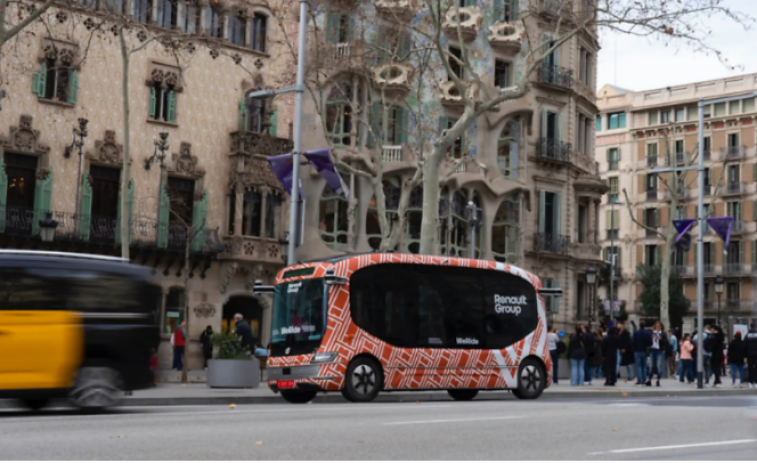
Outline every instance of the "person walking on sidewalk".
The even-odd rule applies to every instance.
[[[579,324],[575,328],[575,333],[571,335],[569,339],[568,354],[571,365],[571,386],[579,386],[583,384],[584,368],[586,359],[586,355],[584,345],[585,334],[583,329]]]
[[[654,325],[651,335],[652,343],[650,347],[651,363],[651,370],[646,383],[647,386],[651,386],[651,381],[656,371],[657,374],[656,386],[660,388],[660,382],[663,365],[663,358],[668,346],[668,339],[661,322],[657,321]]]
[[[591,357],[591,378],[596,379],[602,378],[603,352],[602,344],[603,334],[601,329],[597,329],[593,334],[595,346],[594,354]],[[589,361],[587,358],[587,362]]]
[[[652,337],[650,332],[645,329],[645,323],[642,319],[639,324],[639,329],[634,332],[632,339],[632,345],[634,352],[637,375],[637,380],[636,385],[644,385],[647,381],[647,368],[648,350],[652,344]]]
[[[672,354],[668,356],[668,362],[669,374],[674,377],[680,375],[680,369],[678,366],[676,361],[679,353],[678,340],[675,334],[675,330],[671,329],[668,332],[668,339],[670,347]]]
[[[174,332],[172,336],[174,351],[172,368],[179,371],[183,371],[183,365],[186,341],[186,331],[185,326],[186,322],[182,322]]]
[[[691,341],[691,334],[685,333],[680,346],[680,359],[682,367],[680,377],[680,382],[683,383],[686,376],[689,385],[694,382],[694,363],[692,354],[694,350],[694,346]]]
[[[715,377],[713,384],[713,388],[721,384],[722,365],[724,357],[724,336],[720,326],[715,326],[712,330],[710,334],[705,340],[705,344],[711,354],[710,359],[711,365],[710,363],[711,370]]]
[[[548,334],[547,338],[548,346],[553,367],[553,384],[558,384],[558,371],[559,357],[558,344],[560,340],[556,330],[549,326],[548,330]]]
[[[202,348],[204,360],[204,368],[207,369],[209,360],[212,359],[212,350],[211,337],[213,333],[212,327],[209,324],[202,333],[200,337],[200,341]]]
[[[746,347],[740,331],[736,331],[734,338],[729,344],[728,351],[728,362],[731,368],[732,386],[735,387],[743,386],[745,382],[744,369],[744,363],[746,356]],[[736,382],[737,374],[738,374],[740,381],[739,385],[737,386]]]
[[[634,376],[633,373],[634,355],[630,333],[623,324],[618,324],[618,336],[619,352],[617,373],[617,377],[620,378],[620,367],[626,366],[627,380],[632,380]]]
[[[584,342],[584,346],[586,357],[584,364],[584,384],[588,385],[592,385],[592,371],[593,367],[592,360],[596,350],[596,344],[594,335],[588,325],[582,327]]]
[[[601,345],[604,361],[605,381],[604,386],[615,386],[617,379],[617,363],[619,348],[619,338],[617,335],[617,330],[615,327],[611,327],[608,331],[608,335],[603,338]]]
[[[699,341],[699,337],[702,336],[703,360],[703,366],[704,370],[703,375],[705,384],[709,386],[709,380],[712,373],[711,370],[711,360],[712,352],[707,347],[707,339],[711,333],[711,329],[710,325],[704,325],[704,335],[696,332],[693,337],[693,342],[698,350],[700,346]],[[699,372],[695,370],[695,376]],[[698,367],[695,362],[696,368]]]
[[[745,347],[748,363],[748,381],[750,389],[757,388],[757,322],[751,322],[750,329],[746,336],[745,343]]]

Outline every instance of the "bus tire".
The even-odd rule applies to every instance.
[[[302,404],[307,403],[313,400],[316,396],[317,392],[315,391],[284,390],[283,390],[280,390],[281,395],[287,402],[295,404]]]
[[[369,357],[358,357],[352,361],[348,367],[345,379],[345,384],[341,394],[350,402],[369,402],[374,400],[377,396],[383,384],[383,373],[376,361]]]
[[[447,391],[451,398],[457,401],[469,401],[476,397],[479,391],[474,389],[451,389]]]
[[[546,377],[543,366],[536,360],[532,358],[527,358],[521,364],[518,371],[518,387],[511,392],[519,399],[532,400],[538,398],[543,392],[546,386]]]
[[[33,411],[37,411],[45,407],[49,404],[50,400],[43,398],[37,398],[33,399],[21,399],[20,401],[23,406]]]
[[[74,405],[81,409],[92,411],[104,410],[119,405],[124,395],[123,384],[119,371],[106,363],[84,364],[78,371],[70,397]]]

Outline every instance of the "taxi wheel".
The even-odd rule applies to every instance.
[[[101,410],[117,406],[123,398],[123,383],[119,372],[115,369],[106,365],[85,365],[78,370],[76,377],[75,384],[70,396],[71,400],[77,407],[91,411]]]
[[[37,411],[43,408],[48,405],[50,401],[47,399],[24,399],[20,401],[25,407],[35,411]]]
[[[300,404],[307,403],[313,400],[316,396],[317,392],[315,391],[308,391],[286,390],[280,390],[281,395],[287,402],[296,404]]]
[[[369,357],[358,357],[350,363],[345,379],[345,384],[342,390],[342,395],[351,402],[369,402],[374,400],[377,396],[383,385],[383,373],[376,361]]]
[[[522,362],[518,371],[518,378],[517,376],[518,385],[517,389],[512,390],[513,395],[519,399],[536,399],[541,395],[546,387],[546,375],[542,366],[539,362],[532,358],[528,358]]]

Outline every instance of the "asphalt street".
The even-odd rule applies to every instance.
[[[114,413],[89,415],[65,409],[47,410],[37,414],[17,409],[0,409],[0,458],[13,460],[110,459],[168,460],[173,459],[295,460],[412,459],[469,460],[473,459],[652,460],[753,460],[757,454],[757,399],[750,397],[697,397],[611,400],[553,400],[522,401],[514,399],[408,403],[340,404],[327,403],[264,405],[123,408]]]

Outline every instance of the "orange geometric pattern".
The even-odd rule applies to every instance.
[[[471,259],[387,253],[362,255],[344,259],[334,264],[325,262],[295,265],[282,270],[277,277],[276,284],[305,279],[324,277],[328,269],[332,269],[337,277],[347,277],[347,284],[331,286],[329,292],[327,325],[319,352],[339,352],[336,362],[320,366],[318,378],[298,379],[297,383],[310,383],[320,386],[323,390],[336,391],[342,390],[347,367],[352,358],[360,354],[370,354],[379,360],[384,371],[384,390],[411,389],[451,389],[455,388],[504,389],[517,387],[517,370],[522,360],[530,355],[540,358],[546,366],[547,387],[551,384],[551,359],[547,345],[547,330],[543,299],[538,293],[542,283],[538,277],[517,267],[501,263]],[[353,323],[350,314],[349,279],[357,269],[383,263],[408,263],[468,267],[503,271],[520,277],[532,284],[537,291],[538,321],[536,329],[523,339],[502,350],[407,348],[396,348],[374,337]],[[273,367],[308,365],[313,354],[285,357],[271,357],[269,365]],[[309,276],[283,279],[282,275],[288,270],[315,267],[315,272]]]

